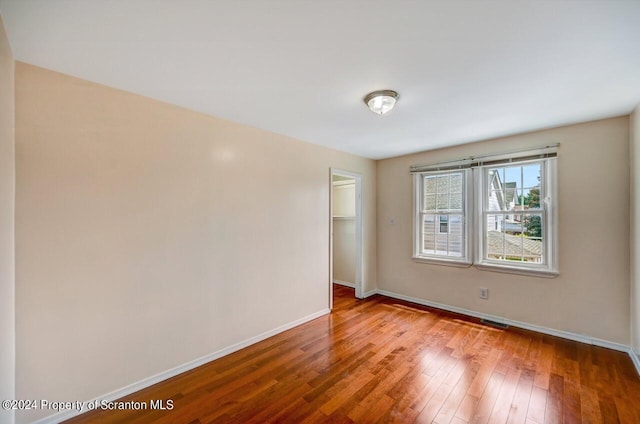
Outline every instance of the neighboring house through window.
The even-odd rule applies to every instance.
[[[454,263],[470,263],[468,243],[468,231],[466,224],[466,219],[468,204],[467,198],[468,170],[461,171],[426,173],[419,174],[416,188],[419,198],[417,202],[416,217],[418,230],[415,236],[415,248],[414,257],[421,260],[442,260]]]
[[[414,260],[464,266],[473,264],[482,269],[549,276],[557,275],[557,233],[556,166],[555,149],[545,148],[541,153],[519,157],[493,157],[483,161],[471,159],[454,163],[455,170],[446,169],[426,170],[414,173],[414,203],[415,207],[414,244]],[[472,247],[470,234],[475,234],[475,242]]]
[[[438,232],[441,234],[449,234],[449,223],[448,216],[446,215],[440,215],[439,217]]]

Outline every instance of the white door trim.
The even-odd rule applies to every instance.
[[[333,309],[333,211],[333,175],[338,176],[352,178],[355,180],[356,228],[356,255],[355,296],[361,300],[363,297],[363,218],[362,174],[335,168],[330,168],[329,185],[330,189],[329,214],[329,224],[330,228],[329,241],[329,308]]]

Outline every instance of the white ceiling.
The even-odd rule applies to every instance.
[[[376,159],[577,122],[627,114],[640,102],[640,0],[559,1],[525,0],[488,1],[324,0],[208,0],[0,0],[0,6],[15,58],[25,62],[325,146]],[[386,116],[375,116],[361,100],[370,91],[388,88],[398,91],[401,97],[395,109]]]

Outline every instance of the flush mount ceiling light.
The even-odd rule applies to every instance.
[[[391,90],[380,90],[369,93],[365,96],[364,101],[367,105],[371,111],[377,114],[382,115],[390,111],[395,105],[399,97],[398,92]]]

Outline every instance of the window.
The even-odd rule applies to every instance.
[[[414,174],[414,260],[466,266],[472,264],[481,269],[547,276],[557,276],[557,232],[556,161],[555,148],[550,153],[546,147],[543,152],[518,158],[491,156],[491,162],[471,159],[455,163],[456,170],[428,170],[433,167],[411,167]],[[428,168],[419,171],[414,168]]]
[[[467,201],[468,170],[416,174],[416,200],[415,217],[418,229],[415,239],[414,258],[428,261],[432,259],[448,261],[454,263],[469,264],[468,243],[468,231],[466,227]]]
[[[475,264],[490,269],[518,271],[536,274],[557,274],[555,217],[557,205],[556,198],[556,158],[547,158],[496,165],[482,166],[474,170],[480,182],[478,191],[481,199],[477,208],[480,218],[478,228],[478,242]]]

